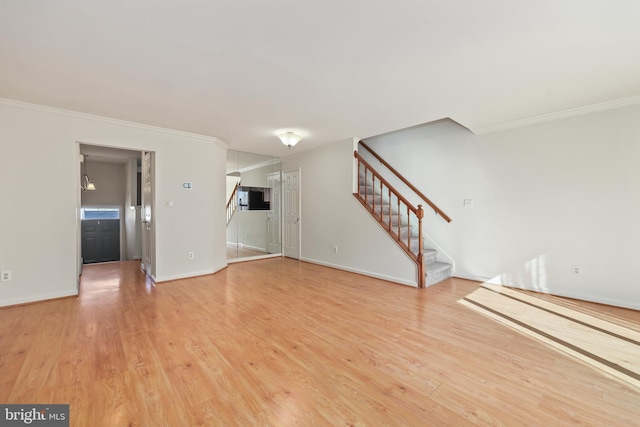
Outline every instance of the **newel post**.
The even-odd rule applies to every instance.
[[[424,216],[424,211],[422,205],[418,205],[416,213],[418,220],[418,254],[417,258],[418,268],[418,288],[425,288],[426,277],[426,273],[424,261],[424,250],[423,235],[422,220]]]

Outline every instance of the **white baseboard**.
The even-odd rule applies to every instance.
[[[206,270],[176,275],[157,277],[152,277],[155,283],[159,283],[164,282],[189,278],[214,274],[228,266],[224,265],[216,269]]]
[[[73,291],[57,292],[48,294],[44,294],[19,298],[12,299],[0,301],[0,307],[19,305],[37,302],[41,302],[54,299],[76,296],[78,296],[78,290],[71,290]]]
[[[576,293],[569,293],[552,291],[550,292],[543,292],[546,294],[560,297],[573,299],[618,307],[631,309],[640,310],[640,303],[631,302],[629,301],[595,297],[591,295]],[[455,277],[483,283],[487,282],[491,283],[491,278],[460,274],[455,274]],[[519,289],[536,292],[541,292],[539,289],[535,289],[522,286],[512,285],[504,285],[515,289]],[[500,286],[504,286],[497,283],[492,283]]]
[[[470,275],[460,274],[456,272],[453,276],[454,277],[473,281],[480,282],[487,282],[491,279],[478,276]]]
[[[268,253],[267,249],[265,248],[257,247],[250,245],[249,245],[242,243],[231,242],[227,242],[227,246],[238,247],[236,248],[241,248],[263,252]]]
[[[265,253],[265,255],[259,255],[248,257],[244,257],[231,259],[227,260],[227,263],[230,264],[243,262],[271,258],[282,257],[282,253],[272,254]]]
[[[417,283],[394,277],[379,274],[363,270],[347,267],[340,265],[333,264],[313,259],[305,258],[301,257],[300,260],[306,262],[324,266],[340,270],[346,271],[363,275],[396,283],[404,285],[413,287],[417,287]]]
[[[256,251],[268,253],[267,249],[265,248],[257,247],[245,244],[239,244],[240,247],[244,249],[254,250]]]

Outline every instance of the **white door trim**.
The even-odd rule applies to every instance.
[[[303,223],[301,208],[301,168],[283,172],[283,187],[282,191],[283,207],[282,211],[283,223],[282,247],[283,255],[290,258],[299,259],[301,258],[301,239],[302,221]],[[296,217],[295,224],[297,231],[295,238],[296,240],[294,247],[287,247],[290,236],[287,235],[289,228],[287,222],[288,215],[287,212],[287,205],[289,196],[287,192],[287,176],[292,174],[295,175],[296,179],[297,196],[295,202],[297,202],[295,208],[296,211],[290,216],[289,221]]]

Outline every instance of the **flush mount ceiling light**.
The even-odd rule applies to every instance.
[[[83,168],[84,172],[82,176],[81,177],[81,189],[84,191],[91,191],[96,190],[95,184],[92,182],[86,172],[86,167],[87,159],[88,155],[83,155]]]
[[[296,145],[302,138],[302,137],[298,135],[293,132],[287,132],[283,133],[278,135],[278,136],[280,140],[281,140],[283,144],[290,148]]]

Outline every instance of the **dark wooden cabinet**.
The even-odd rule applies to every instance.
[[[114,261],[120,261],[120,220],[82,220],[82,255],[84,264]]]

